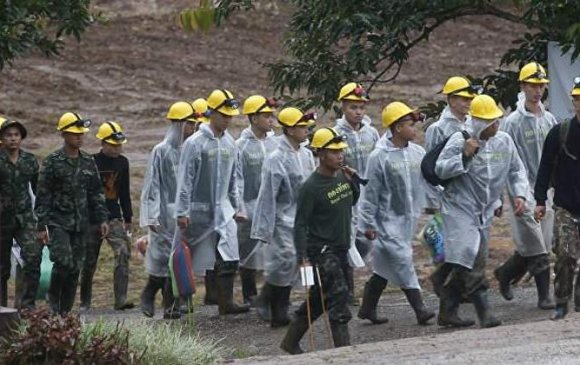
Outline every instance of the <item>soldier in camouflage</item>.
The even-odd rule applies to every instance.
[[[7,306],[7,282],[10,276],[10,258],[13,239],[20,245],[24,264],[23,271],[25,285],[21,303],[22,307],[33,308],[39,281],[42,246],[37,242],[35,234],[35,221],[30,190],[35,191],[37,183],[39,166],[35,156],[20,149],[21,141],[26,138],[27,132],[24,126],[16,121],[2,119],[0,123],[0,138],[2,145],[0,152],[0,269],[1,276],[0,299],[0,306]]]
[[[109,230],[107,222],[108,216],[101,180],[93,157],[80,149],[83,143],[84,134],[89,131],[90,120],[83,120],[77,113],[65,113],[59,120],[57,130],[61,132],[64,142],[64,146],[47,156],[40,171],[35,209],[38,220],[37,226],[39,241],[48,244],[51,259],[54,263],[48,293],[50,309],[54,314],[64,314],[70,312],[73,306],[81,267],[84,256],[86,233],[89,227],[89,216],[100,226],[101,236],[106,237]]]

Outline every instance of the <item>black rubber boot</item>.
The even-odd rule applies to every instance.
[[[445,282],[451,271],[451,266],[447,264],[444,264],[438,267],[437,267],[435,271],[428,277],[431,282],[433,287],[433,290],[438,297],[441,296],[442,287],[444,286]]]
[[[147,317],[153,317],[155,314],[155,297],[158,291],[164,287],[165,278],[149,275],[147,283],[141,294],[140,301],[141,310],[143,314]]]
[[[179,301],[175,298],[172,291],[171,278],[167,277],[165,281],[162,294],[163,296],[164,313],[163,316],[164,319],[179,319],[181,316],[179,305]]]
[[[559,320],[565,318],[568,313],[568,302],[564,302],[566,303],[562,303],[556,304],[554,313],[551,317],[551,320]]]
[[[58,268],[54,267],[51,273],[50,283],[47,295],[48,295],[48,300],[49,306],[51,313],[55,315],[60,314],[61,308],[61,303],[60,305],[61,297],[62,285],[64,285],[64,281],[65,279]]]
[[[8,288],[8,278],[4,277],[0,279],[0,289],[1,293],[0,300],[0,306],[5,307],[9,306],[8,305],[8,292],[7,294]]]
[[[259,295],[255,299],[252,304],[255,308],[258,315],[262,320],[269,322],[271,318],[271,312],[270,308],[271,308],[270,304],[272,296],[272,287],[269,283],[265,282]]]
[[[494,277],[498,280],[500,292],[504,299],[510,301],[513,299],[513,294],[511,285],[517,283],[525,274],[527,270],[527,266],[525,258],[515,252],[504,264],[494,270]]]
[[[427,309],[424,304],[421,293],[420,289],[402,289],[407,299],[414,311],[419,325],[427,325],[430,320],[435,317],[435,313]]]
[[[283,287],[275,286],[271,286],[271,301],[270,299],[271,317],[270,324],[271,328],[275,328],[287,326],[290,322],[290,319],[288,315],[289,301],[290,294],[291,290],[291,286]]]
[[[35,309],[35,304],[36,296],[39,284],[40,281],[29,278],[23,278],[24,284],[24,288],[20,304],[20,309]]]
[[[251,304],[257,295],[256,278],[256,270],[243,268],[239,269],[242,288],[243,299],[245,304]]]
[[[206,305],[218,305],[217,296],[217,286],[215,272],[212,270],[207,270],[204,279],[206,294],[205,292],[204,303]]]
[[[387,323],[388,319],[384,317],[377,317],[377,305],[381,295],[387,284],[387,281],[374,273],[365,285],[364,293],[362,303],[357,316],[361,319],[368,319],[374,324],[380,324]]]
[[[475,308],[480,324],[480,328],[489,328],[499,326],[502,322],[491,314],[487,295],[487,291],[482,289],[477,291],[470,295],[470,297]]]
[[[457,315],[461,300],[461,295],[452,288],[441,286],[439,313],[437,321],[439,326],[452,327],[457,328],[474,326],[475,321],[468,319],[463,319]]]
[[[76,295],[80,271],[74,271],[67,274],[66,279],[62,285],[61,289],[60,304],[60,314],[66,314],[72,311],[74,304]]]
[[[346,275],[346,279],[348,290],[348,304],[352,306],[354,306],[357,304],[355,299],[354,286],[354,271],[352,267],[348,265],[345,271]]]
[[[332,320],[330,323],[332,335],[334,343],[335,348],[347,346],[350,346],[350,337],[347,323],[339,323]]]
[[[539,274],[534,277],[537,289],[538,297],[538,308],[545,310],[555,309],[555,305],[550,296],[550,269],[548,268]]]
[[[92,296],[92,287],[94,274],[94,270],[91,271],[90,268],[84,267],[81,272],[80,285],[80,311],[85,312],[89,310],[91,306]]]
[[[281,349],[286,352],[293,355],[297,354],[301,354],[304,352],[300,346],[300,341],[301,339],[309,328],[308,320],[307,317],[297,315],[291,322],[285,336],[280,345]]]
[[[119,266],[115,268],[114,277],[114,293],[115,299],[114,310],[122,310],[131,309],[135,307],[134,303],[127,301],[127,296],[129,276],[128,267],[123,266]]]
[[[234,303],[233,298],[234,274],[224,274],[216,277],[217,289],[217,296],[219,312],[220,315],[233,314],[248,312],[250,307],[246,304],[238,304]]]

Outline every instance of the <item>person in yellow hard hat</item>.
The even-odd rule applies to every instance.
[[[156,293],[161,289],[163,298],[164,310],[163,318],[168,319],[178,319],[181,314],[177,302],[173,297],[169,275],[168,266],[169,258],[176,229],[176,223],[174,206],[176,197],[177,185],[176,165],[178,166],[183,143],[186,138],[186,128],[195,122],[194,115],[195,111],[191,103],[184,101],[178,101],[170,106],[165,118],[170,121],[164,140],[154,147],[149,158],[142,191],[140,205],[140,226],[149,228],[149,243],[145,259],[145,268],[148,275],[148,281],[141,294],[141,309],[144,315],[152,318],[155,314],[154,304]]]
[[[96,135],[101,142],[101,150],[94,156],[104,189],[107,207],[109,212],[108,220],[110,231],[106,240],[113,250],[115,262],[113,282],[114,306],[115,310],[123,310],[133,308],[134,303],[127,301],[127,294],[129,278],[130,239],[128,234],[132,229],[132,212],[130,186],[129,161],[122,153],[122,147],[127,141],[124,131],[120,123],[116,121],[109,121],[101,124]],[[101,246],[103,240],[98,230],[98,226],[91,226],[88,236],[85,258],[81,274],[80,287],[81,311],[88,311],[91,306],[93,278],[96,268]]]
[[[194,113],[192,117],[187,120],[191,123],[186,123],[185,130],[185,138],[187,138],[194,133],[198,131],[201,124],[205,124],[209,123],[209,117],[211,113],[208,107],[207,101],[203,98],[198,98],[191,103]]]
[[[546,215],[549,187],[554,186],[554,195],[555,217],[554,230],[555,234],[554,249],[556,256],[554,287],[554,295],[556,303],[556,308],[551,319],[556,320],[564,318],[568,312],[568,303],[573,293],[574,299],[574,308],[576,312],[580,312],[580,275],[576,275],[574,283],[574,277],[580,245],[579,226],[580,214],[580,157],[580,104],[580,77],[575,77],[570,94],[576,115],[571,119],[565,120],[551,129],[546,138],[537,175],[534,193],[534,197],[536,202],[535,215],[538,220],[544,220]]]
[[[348,304],[348,295],[347,272],[349,267],[348,252],[351,246],[352,210],[359,196],[359,185],[353,182],[354,169],[345,166],[344,150],[348,147],[345,137],[332,128],[321,128],[315,132],[310,143],[310,148],[317,152],[319,160],[319,166],[301,186],[297,203],[294,231],[294,241],[299,262],[307,258],[316,268],[315,272],[320,274],[308,294],[309,298],[300,306],[281,344],[282,349],[291,354],[298,354],[303,352],[299,345],[300,340],[309,328],[309,321],[315,321],[323,312],[324,307],[327,311],[335,347],[348,346],[350,342],[348,323],[352,317]]]
[[[428,126],[425,132],[425,147],[426,151],[430,151],[445,140],[454,133],[466,129],[466,122],[469,112],[470,105],[474,97],[481,93],[482,89],[480,86],[473,85],[470,80],[462,76],[451,76],[445,83],[441,92],[447,98],[447,105],[443,110],[437,121]],[[435,189],[427,189],[427,213],[433,214],[439,210],[442,191],[442,186]],[[440,266],[434,271],[430,277],[435,293],[439,295],[440,288],[449,273],[444,271],[445,267]]]
[[[239,115],[239,102],[230,91],[223,89],[216,89],[206,98],[210,112],[208,124],[202,124],[197,132],[184,143],[178,169],[178,186],[175,204],[175,213],[179,230],[175,231],[174,246],[184,241],[190,246],[193,270],[197,275],[204,276],[208,270],[213,270],[219,315],[240,313],[249,311],[249,305],[237,304],[233,297],[234,278],[238,267],[239,259],[236,219],[244,219],[240,213],[239,198],[235,180],[236,147],[234,139],[227,131],[234,116]]]
[[[341,104],[341,110],[342,114],[341,118],[337,119],[335,127],[340,134],[345,136],[348,146],[345,150],[345,163],[360,172],[363,178],[366,172],[366,168],[368,157],[375,146],[380,137],[378,132],[372,125],[372,120],[366,113],[366,107],[370,99],[368,94],[361,84],[350,82],[345,85],[341,88],[337,99]],[[351,258],[351,262],[354,267],[359,267],[364,266],[364,262],[360,256],[367,257],[371,251],[372,243],[365,238],[363,233],[358,231],[356,222],[358,214],[358,206],[354,206],[353,225],[352,229],[353,239],[353,247],[350,252]],[[350,292],[349,302],[354,303],[354,286],[353,269],[348,270],[348,280]]]
[[[103,188],[93,156],[81,150],[85,134],[89,131],[90,121],[73,112],[67,112],[59,119],[57,127],[64,141],[63,147],[52,153],[44,160],[40,171],[35,206],[35,212],[38,219],[37,227],[39,241],[49,245],[51,260],[54,264],[52,270],[48,295],[50,308],[54,314],[64,314],[70,312],[73,306],[85,249],[87,232],[90,224],[97,224],[101,237],[107,237],[109,230],[108,222],[109,213],[106,206]]]
[[[23,124],[19,122],[0,117],[0,141],[2,148],[0,148],[0,249],[0,306],[7,307],[7,283],[10,276],[11,266],[11,250],[14,239],[21,249],[21,256],[24,263],[22,267],[24,287],[22,291],[17,285],[16,297],[20,298],[20,308],[34,308],[37,290],[39,285],[42,250],[36,239],[36,219],[33,212],[30,189],[34,195],[36,191],[39,170],[39,166],[36,156],[21,149],[21,141],[27,137],[27,131]],[[15,302],[15,308],[19,305]]]
[[[483,94],[475,97],[471,104],[467,131],[471,137],[466,140],[462,132],[455,132],[446,144],[436,161],[435,172],[441,179],[451,179],[442,197],[442,214],[445,236],[444,244],[445,256],[445,263],[450,269],[450,278],[441,289],[438,323],[445,326],[463,326],[467,323],[458,317],[457,312],[462,297],[468,297],[474,305],[482,328],[498,326],[502,322],[492,315],[487,298],[488,285],[485,275],[490,229],[498,201],[506,184],[512,194],[515,214],[520,217],[525,209],[525,201],[529,189],[524,166],[510,136],[499,130],[499,119],[504,115],[492,97]]]
[[[495,276],[500,284],[500,292],[506,300],[513,300],[511,284],[518,281],[528,272],[534,277],[538,295],[538,308],[543,309],[554,309],[554,304],[550,297],[550,271],[549,252],[551,251],[554,213],[552,206],[552,198],[548,200],[546,218],[539,223],[534,218],[534,210],[533,189],[535,185],[545,139],[550,129],[558,123],[555,117],[544,107],[542,100],[546,87],[549,82],[544,67],[536,62],[531,62],[522,67],[519,74],[520,90],[516,109],[505,119],[500,128],[511,136],[525,167],[530,187],[529,195],[526,200],[526,209],[522,217],[514,217],[513,210],[509,211],[513,239],[515,246],[515,252],[508,260],[494,271]],[[580,305],[580,296],[576,305]]]
[[[253,216],[261,182],[261,171],[264,159],[274,151],[277,146],[272,130],[276,119],[274,113],[278,104],[276,100],[272,98],[268,99],[261,95],[252,95],[245,100],[243,104],[242,113],[248,117],[249,126],[243,130],[236,144],[238,149],[236,171],[236,176],[240,198],[240,212],[247,220],[238,222],[238,233],[240,260],[240,275],[244,302],[251,303],[257,295],[256,280],[256,272],[264,268],[263,250],[258,241],[250,238],[250,233]]]
[[[386,323],[388,319],[377,316],[377,306],[380,296],[388,283],[400,287],[414,311],[419,324],[426,325],[436,314],[426,308],[421,295],[421,290],[414,266],[412,242],[418,219],[424,206],[425,185],[421,173],[420,164],[425,152],[422,147],[412,142],[416,136],[416,123],[424,121],[424,116],[404,103],[396,101],[389,104],[382,110],[382,125],[392,133],[383,135],[369,158],[367,170],[368,184],[362,192],[359,210],[359,227],[365,234],[368,239],[374,241],[373,266],[373,274],[365,285],[363,301],[358,314],[358,318],[370,320],[374,324]]]
[[[264,255],[265,265],[265,282],[260,295],[264,302],[255,304],[259,315],[264,312],[263,319],[267,319],[268,307],[271,311],[270,326],[274,328],[287,325],[290,320],[288,316],[289,298],[292,286],[295,282],[297,270],[296,252],[293,233],[296,204],[300,187],[315,168],[314,158],[311,151],[304,146],[310,127],[315,124],[316,115],[312,113],[304,114],[299,108],[285,107],[278,114],[278,121],[283,129],[283,134],[278,139],[278,146],[264,162],[262,169],[262,178],[252,223],[251,237],[266,243]]]

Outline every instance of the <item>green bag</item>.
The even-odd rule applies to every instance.
[[[44,246],[42,251],[41,272],[36,298],[38,300],[46,300],[46,296],[50,285],[50,280],[52,271],[53,263],[50,259],[50,255],[48,247]]]

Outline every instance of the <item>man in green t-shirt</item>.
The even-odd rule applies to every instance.
[[[309,327],[309,321],[314,321],[324,312],[320,292],[323,292],[335,347],[348,346],[350,342],[348,324],[352,316],[348,307],[348,296],[347,271],[349,267],[347,255],[350,245],[352,209],[359,196],[359,188],[351,179],[357,171],[345,166],[343,150],[348,146],[333,128],[322,128],[314,134],[310,146],[318,155],[320,165],[305,182],[300,190],[295,218],[294,241],[299,262],[303,262],[305,256],[319,273],[321,277],[315,277],[315,285],[310,288],[308,300],[303,303],[296,312],[296,317],[292,322],[281,345],[282,349],[291,354],[298,354],[303,352],[299,345],[300,340]]]

